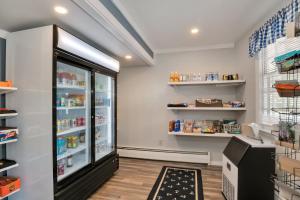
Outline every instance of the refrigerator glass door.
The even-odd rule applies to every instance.
[[[114,87],[115,81],[112,77],[97,73],[95,73],[95,160],[97,161],[114,151],[115,147],[114,128],[115,121],[114,117],[114,100],[115,102]]]
[[[57,153],[57,181],[59,182],[69,176],[91,163],[91,154],[90,150],[91,132],[90,128],[91,104],[90,100],[91,86],[91,72],[62,62],[57,62],[57,82],[56,103],[57,123],[56,121],[57,129],[56,137]]]

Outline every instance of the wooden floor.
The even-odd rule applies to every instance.
[[[221,167],[216,167],[197,164],[188,164],[169,162],[154,161],[122,158],[120,160],[120,168],[110,180],[105,184],[93,195],[88,200],[146,200],[150,191],[158,176],[161,170],[162,166],[179,166],[184,167],[197,168],[201,169],[202,175],[204,194],[205,200],[222,200],[224,199],[221,194]]]

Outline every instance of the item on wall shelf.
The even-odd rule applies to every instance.
[[[0,197],[5,197],[9,195],[11,193],[16,191],[21,188],[21,183],[20,178],[17,177],[3,176],[1,177],[0,178]]]
[[[241,108],[245,107],[245,103],[240,101],[228,101],[230,102],[223,103],[223,107],[230,108]]]
[[[239,76],[236,72],[236,74],[223,74],[222,79],[223,80],[239,80]]]
[[[234,120],[224,120],[223,128],[225,133],[236,134],[241,134],[241,125],[236,122],[238,121]]]
[[[0,127],[0,142],[3,142],[15,139],[17,139],[18,134],[17,129],[16,127]]]
[[[211,73],[207,73],[205,76],[205,80],[208,81],[218,81],[219,79],[219,73],[217,72],[210,72]]]
[[[209,99],[199,98],[195,100],[195,107],[223,107],[222,100],[218,99]]]
[[[13,81],[11,80],[7,80],[9,81],[0,81],[0,87],[13,87]]]
[[[193,131],[193,125],[194,121],[192,120],[186,120],[184,121],[184,125],[183,132],[186,133],[192,133]]]
[[[167,107],[186,107],[190,106],[186,103],[180,103],[176,104],[167,104]]]

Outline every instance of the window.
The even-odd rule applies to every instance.
[[[279,97],[279,96],[273,86],[276,80],[287,80],[287,74],[279,74],[275,65],[273,61],[275,57],[286,53],[290,51],[296,50],[300,50],[300,37],[294,38],[289,39],[283,38],[279,40],[275,43],[270,45],[266,48],[261,51],[259,56],[260,70],[260,82],[259,87],[260,95],[260,106],[259,121],[265,124],[271,124],[279,122],[279,114],[271,110],[273,108],[285,108],[288,106],[292,106],[297,104],[300,109],[300,99],[297,103],[296,99],[286,98]],[[300,74],[295,74],[291,76],[295,79],[300,79]]]

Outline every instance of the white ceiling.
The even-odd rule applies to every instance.
[[[273,9],[287,0],[197,0],[113,0],[127,16],[132,24],[136,26],[138,30],[156,53],[159,52],[177,51],[181,49],[190,49],[231,46],[256,24],[268,14]],[[190,28],[195,26],[199,28],[200,32],[197,36],[193,36],[189,33]]]
[[[146,65],[146,63],[132,52],[122,41],[118,40],[105,28],[91,17],[91,16],[78,6],[71,0],[0,0],[0,29],[6,30],[10,32],[46,25],[54,24],[58,24],[72,33],[83,38],[87,39],[95,45],[100,46],[104,49],[108,50],[109,54],[116,56],[121,63],[121,66]],[[60,15],[54,12],[53,7],[56,5],[60,5],[66,7],[69,12],[67,15]],[[122,58],[127,54],[132,54],[133,58],[130,62]]]

